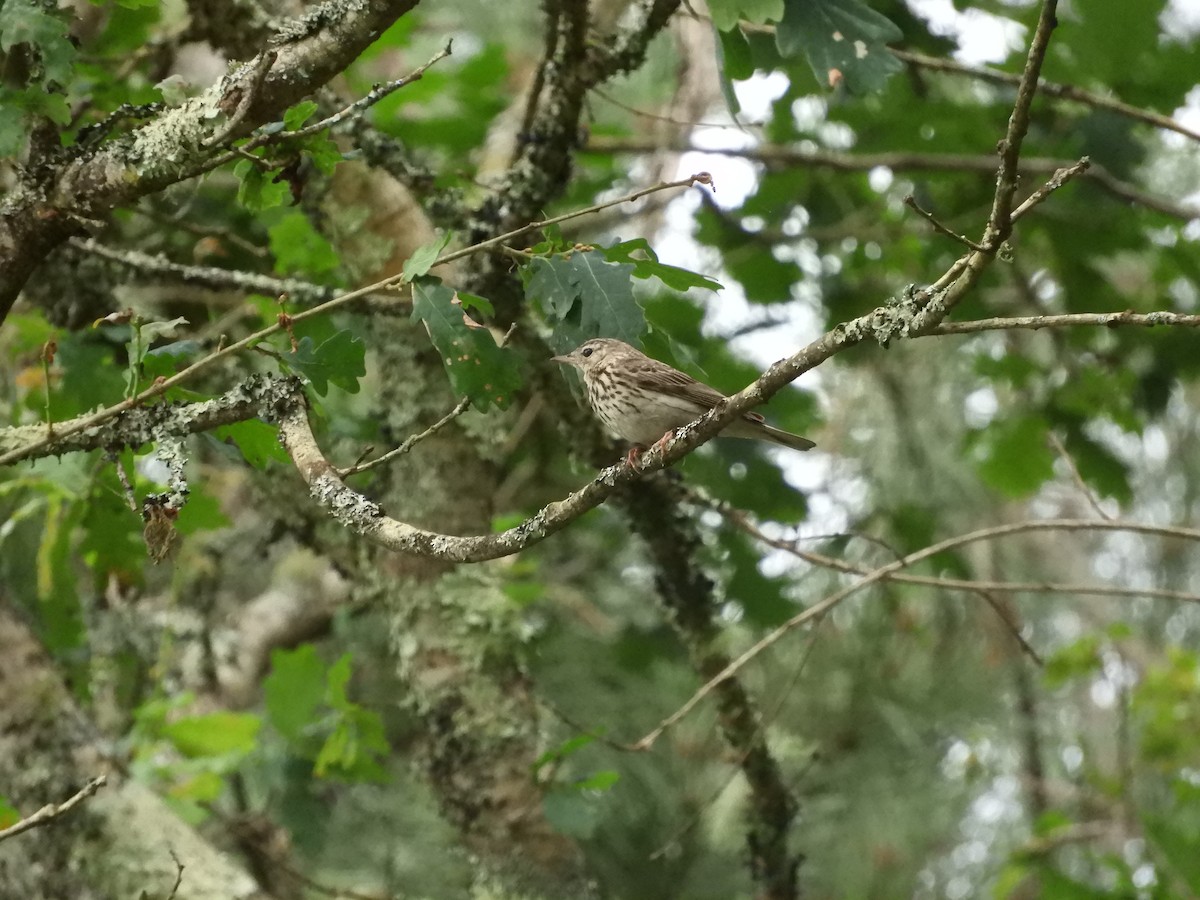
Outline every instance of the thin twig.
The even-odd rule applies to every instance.
[[[1045,95],[1060,99],[1067,100],[1110,111],[1126,117],[1181,134],[1191,140],[1200,142],[1200,134],[1169,117],[1133,106],[1117,99],[1103,96],[1072,85],[1065,85],[1038,79],[1038,90]],[[984,67],[969,66],[952,60],[932,57],[919,53],[888,47],[890,53],[898,59],[928,70],[962,75],[997,84],[1020,85],[1021,76]]]
[[[199,266],[176,263],[162,256],[107,246],[91,238],[69,238],[68,243],[77,250],[105,259],[140,273],[215,290],[232,290],[276,296],[286,294],[294,299],[306,302],[319,302],[331,298],[336,292],[336,288],[296,278],[279,278],[254,272],[206,266]]]
[[[258,245],[236,234],[230,229],[204,226],[173,215],[164,215],[154,210],[137,206],[129,208],[131,212],[142,216],[157,224],[179,229],[201,238],[207,238],[228,242],[250,254],[260,258],[267,258],[270,254],[269,249]]]
[[[1000,163],[996,175],[996,185],[992,207],[981,243],[989,253],[996,253],[1011,234],[1013,220],[1012,205],[1019,184],[1018,170],[1021,148],[1029,126],[1031,106],[1037,90],[1041,69],[1056,22],[1056,0],[1042,0],[1038,21],[1027,55],[1025,67],[1018,86],[1017,95],[1004,137],[999,144]]]
[[[470,405],[470,397],[462,397],[449,412],[440,419],[421,432],[410,436],[394,449],[368,462],[356,464],[344,469],[337,470],[340,477],[345,478],[349,476],[370,470],[410,451],[413,446],[435,434],[466,411]]]
[[[136,495],[118,452],[111,452],[109,456],[114,465],[123,494],[126,503],[131,512],[138,513],[140,510],[136,499]]]
[[[679,153],[691,152],[740,158],[772,165],[821,168],[842,172],[869,171],[876,168],[887,168],[894,172],[921,171],[926,172],[995,174],[996,166],[994,157],[983,155],[893,151],[873,153],[848,153],[830,150],[810,150],[775,144],[764,144],[751,147],[703,147],[684,140],[657,141],[641,138],[617,138],[591,136],[582,151],[590,153],[648,153],[668,150]],[[1092,164],[1084,174],[1085,178],[1122,200],[1186,222],[1200,217],[1200,208],[1153,195],[1117,178],[1101,166]],[[1023,174],[1045,174],[1076,165],[1077,161],[1040,157],[1026,157],[1021,160],[1020,169]]]
[[[1061,168],[1055,171],[1050,179],[1035,191],[1012,212],[1010,219],[1014,223],[1047,198],[1052,193],[1074,178],[1087,172],[1091,167],[1090,158],[1085,156],[1072,165]]]
[[[661,122],[685,128],[710,128],[746,130],[748,128],[765,128],[764,124],[760,122],[735,123],[723,122],[686,121],[663,115],[649,112],[624,103],[618,100],[599,88],[593,88],[591,94],[617,107],[638,117]]]
[[[1050,432],[1047,437],[1050,443],[1067,467],[1072,479],[1079,491],[1094,511],[1103,519],[1112,520],[1114,517],[1105,512],[1094,493],[1085,482],[1073,458],[1057,434]]]
[[[348,888],[325,885],[291,866],[280,859],[271,858],[267,860],[269,865],[306,887],[321,894],[337,898],[349,898],[349,900],[380,900],[381,894],[360,892]]]
[[[1005,603],[991,593],[985,590],[975,589],[976,595],[982,598],[989,607],[993,611],[1003,627],[1025,655],[1039,668],[1043,668],[1045,664],[1043,658],[1022,634],[1021,624],[1010,604]]]
[[[48,804],[31,815],[0,831],[0,841],[7,839],[52,821],[68,813],[94,794],[107,783],[107,776],[101,775],[90,780],[77,792],[67,800],[60,804]]]
[[[447,414],[423,431],[410,436],[394,449],[369,462],[357,462],[348,468],[337,470],[340,477],[345,478],[371,469],[408,452],[418,443],[432,436],[465,412],[470,405],[470,398],[464,395]],[[517,323],[513,323],[497,346],[503,348],[517,328]]]
[[[919,206],[914,197],[910,194],[902,200],[905,204],[927,220],[939,232],[977,252],[984,252],[983,247],[961,234],[955,232],[943,224],[930,212]]]
[[[167,900],[174,900],[183,881],[183,874],[185,867],[174,850],[169,848],[170,855],[176,866],[176,878],[172,888],[166,899]]]
[[[697,804],[695,813],[661,843],[659,847],[646,858],[653,861],[665,856],[676,843],[702,821],[704,813],[713,806],[736,777],[745,774],[743,768],[750,751],[742,751],[734,764],[735,768],[723,782],[715,788],[707,800]],[[809,639],[794,668],[787,685],[777,693],[777,701],[771,711],[756,724],[755,734],[756,740],[766,728],[777,720],[785,704],[792,694],[816,646],[816,636],[822,620],[816,620],[809,635]],[[794,796],[798,795],[793,791],[789,791]],[[632,748],[644,750],[649,748]]]
[[[1159,311],[1147,313],[1137,313],[1128,310],[1115,313],[1087,313],[1016,317],[1003,317],[957,322],[944,322],[924,332],[919,336],[982,333],[999,330],[1038,330],[1046,328],[1085,326],[1141,326],[1145,327],[1168,326],[1195,328],[1200,327],[1200,315]]]
[[[267,136],[269,140],[263,143],[275,143],[305,137],[335,126],[354,115],[363,112],[397,90],[422,79],[428,69],[443,59],[451,55],[452,41],[448,40],[444,48],[432,57],[424,64],[403,77],[381,85],[375,85],[366,95],[337,112],[315,123],[290,132],[286,131],[274,133]]]
[[[1127,531],[1200,541],[1200,529],[1148,525],[1134,522],[1061,519],[1026,521],[982,529],[939,542],[874,570],[857,582],[833,593],[809,607],[763,637],[704,685],[685,703],[634,745],[649,748],[664,731],[685,717],[723,681],[735,675],[750,662],[795,628],[825,614],[849,597],[872,584],[885,580],[898,571],[938,554],[972,543],[1033,531],[1087,531],[1092,530]]]
[[[447,42],[446,46],[427,62],[402,78],[382,86],[377,86],[363,98],[335,114],[310,126],[290,132],[261,132],[237,147],[202,162],[189,171],[188,178],[206,173],[240,157],[246,157],[261,165],[265,161],[249,152],[266,145],[307,136],[329,126],[343,121],[354,113],[362,111],[397,89],[421,79],[430,66],[450,55],[451,42]]]

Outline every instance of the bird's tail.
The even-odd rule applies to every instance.
[[[769,425],[761,424],[761,428],[766,434],[769,440],[780,445],[799,451],[806,451],[816,447],[815,443],[808,439]]]

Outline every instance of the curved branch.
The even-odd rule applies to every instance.
[[[894,573],[938,554],[969,544],[1032,531],[1121,531],[1200,541],[1200,529],[1169,526],[1157,526],[1133,522],[1098,520],[1053,519],[1018,522],[982,529],[936,543],[872,571],[860,580],[831,594],[809,607],[769,633],[744,652],[700,689],[682,706],[634,745],[637,749],[648,749],[664,731],[682,719],[723,681],[735,675],[756,657],[797,627],[822,616],[851,596],[874,583],[886,580]]]
[[[1200,593],[1156,588],[1136,588],[1084,583],[999,581],[889,573],[884,580],[946,590],[970,592],[1061,594],[1124,598],[1146,597],[1200,604]],[[717,512],[739,530],[765,545],[786,552],[811,565],[847,574],[867,576],[873,571],[869,566],[848,561],[799,547],[797,541],[771,537],[754,524],[746,513],[726,503],[693,491],[693,496],[701,503]]]

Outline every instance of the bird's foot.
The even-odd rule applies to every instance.
[[[641,469],[641,457],[646,448],[639,444],[633,444],[629,450],[625,460],[626,464],[635,469]],[[664,451],[667,444],[674,436],[674,430],[669,430],[657,441],[649,448],[650,452],[658,451],[660,455]]]

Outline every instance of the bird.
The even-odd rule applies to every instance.
[[[660,447],[672,436],[675,430],[693,421],[727,398],[724,394],[663,362],[651,358],[626,342],[614,339],[597,338],[586,341],[569,353],[552,357],[553,361],[577,368],[582,374],[589,404],[599,419],[617,436],[633,445],[626,462],[635,467],[641,450],[653,444]],[[759,440],[802,451],[811,449],[816,445],[810,440],[767,424],[757,412],[746,412],[722,429],[723,436]]]

